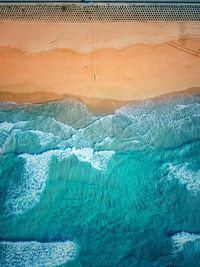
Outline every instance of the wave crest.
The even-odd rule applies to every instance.
[[[187,244],[191,242],[198,241],[198,242],[200,246],[200,234],[193,234],[186,232],[179,232],[181,233],[174,234],[172,237],[172,245],[174,249],[175,252],[179,252],[184,250],[184,248]],[[200,250],[200,247],[199,248]]]
[[[183,164],[176,165],[170,164],[169,165],[167,169],[167,179],[169,180],[176,179],[178,180],[180,184],[185,185],[187,189],[191,191],[196,194],[197,193],[200,191],[200,170],[195,170],[190,167],[192,167],[191,164],[187,163]]]

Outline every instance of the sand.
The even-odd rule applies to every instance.
[[[87,24],[24,24],[16,23],[5,23],[0,25],[0,71],[1,75],[0,84],[0,101],[31,102],[36,103],[58,99],[67,94],[79,97],[94,109],[105,111],[120,105],[125,102],[136,101],[168,94],[181,93],[187,89],[200,87],[200,23],[143,23]]]

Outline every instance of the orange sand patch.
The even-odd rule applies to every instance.
[[[186,41],[191,38],[200,38],[200,22],[146,22],[106,23],[65,23],[61,24],[47,23],[31,23],[7,22],[0,25],[0,45],[3,46],[15,48],[19,48],[25,51],[31,52],[46,51],[55,48],[66,48],[73,51],[84,53],[88,53],[98,49],[107,48],[125,48],[139,43],[148,44],[158,44],[173,40],[184,39]]]
[[[28,93],[26,92],[41,91],[62,94],[84,95],[89,97],[108,98],[126,101],[143,99],[157,96],[163,94],[181,91],[188,88],[200,86],[200,56],[191,54],[186,51],[165,43],[158,45],[149,45],[139,44],[123,49],[102,49],[86,54],[74,52],[67,49],[56,49],[45,52],[31,53],[26,53],[18,49],[4,48],[1,47],[0,54],[1,61],[0,66],[1,77],[0,84],[0,91],[6,91],[10,88],[14,88],[15,92]],[[194,46],[200,46],[200,40],[193,40]],[[31,84],[34,89],[30,89]],[[176,44],[180,43],[176,40]]]
[[[7,92],[19,94],[23,93],[25,102],[32,102],[29,93],[42,92],[33,102],[47,101],[58,98],[65,94],[94,98],[103,99],[102,106],[106,99],[118,101],[135,101],[167,94],[176,93],[189,88],[200,87],[200,23],[187,23],[156,23],[106,24],[93,25],[83,24],[57,25],[41,24],[21,24],[13,23],[0,25],[0,71],[1,75],[0,84],[0,92]]]

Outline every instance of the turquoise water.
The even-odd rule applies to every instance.
[[[39,105],[18,106],[13,103],[1,103],[0,108],[0,217],[0,266],[29,266],[120,267],[196,267],[200,266],[200,119],[200,96],[181,96],[150,100],[120,108],[108,115],[101,116],[90,113],[83,104],[66,99]]]

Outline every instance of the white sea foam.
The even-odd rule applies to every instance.
[[[40,145],[42,145],[40,146],[44,148],[46,146],[50,143],[54,141],[55,143],[56,139],[55,141],[56,137],[53,134],[44,132],[37,130],[32,130],[28,131],[28,132],[34,135],[38,138],[39,142]]]
[[[30,152],[35,153],[39,153],[45,150],[50,149],[61,147],[62,143],[62,140],[58,137],[51,133],[48,133],[37,130],[20,129],[16,128],[13,125],[13,128],[11,128],[12,132],[7,131],[6,133],[0,130],[0,134],[3,133],[2,140],[2,152],[5,153],[10,152],[19,153],[23,152],[30,153]]]
[[[18,242],[0,241],[0,265],[3,267],[19,266],[20,267],[49,267],[58,266],[66,263],[66,262],[74,260],[77,256],[78,252],[77,245],[73,242],[69,241],[61,242],[54,242],[42,243],[34,241],[26,242]]]
[[[184,250],[186,248],[189,253],[188,246],[194,245],[192,247],[193,252],[195,250],[199,250],[200,252],[200,234],[193,234],[186,232],[183,232],[175,234],[171,237],[173,249],[173,252],[180,252]]]
[[[72,149],[71,153],[75,155],[77,158],[79,160],[83,162],[87,162],[91,164],[92,167],[98,170],[102,170],[106,169],[106,167],[111,157],[113,156],[114,152],[115,151],[95,151],[91,148],[85,148],[81,149]]]
[[[10,132],[14,127],[14,123],[7,122],[3,122],[1,123],[0,124],[0,132]]]
[[[60,160],[64,160],[62,159],[67,158],[73,155],[75,155],[78,160],[82,162],[86,162],[88,163],[94,168],[98,170],[105,170],[109,161],[114,154],[116,152],[112,151],[95,151],[90,147],[86,147],[84,148],[78,149],[74,148],[70,149],[70,148],[63,150],[58,150],[54,151],[54,153],[58,158]]]
[[[58,121],[53,118],[51,120],[53,124],[54,122],[55,126],[59,127],[59,130],[61,130],[66,134],[70,134],[74,132],[75,132],[75,130],[72,126],[68,125],[65,124]]]
[[[21,128],[22,128],[26,125],[27,121],[18,121],[14,123],[8,122],[6,122],[0,123],[0,142],[1,148],[0,155],[1,153],[12,152],[16,152],[15,148],[16,140],[15,136],[16,132],[20,132],[21,134]]]
[[[132,123],[128,129],[130,130],[129,133],[131,133],[134,139],[139,139],[141,142],[141,147],[159,147],[168,148],[180,146],[186,143],[199,138],[199,133],[200,129],[198,121],[199,119],[199,103],[190,103],[190,101],[183,101],[174,100],[174,104],[170,99],[163,101],[155,102],[155,100],[147,100],[140,103],[136,105],[130,105],[122,107],[115,111],[115,114],[120,116],[127,117]],[[180,112],[181,109],[186,109],[184,110]],[[178,102],[180,104],[175,104]]]
[[[9,187],[6,195],[5,208],[5,212],[7,215],[24,213],[27,210],[35,206],[35,205],[40,199],[40,194],[44,191],[47,177],[48,177],[48,168],[49,170],[48,164],[52,154],[52,151],[37,155],[23,154],[19,156],[25,161],[24,165],[24,169],[21,180],[17,185],[13,185]]]
[[[4,132],[10,132],[12,129],[17,128],[15,129],[20,129],[24,127],[27,123],[27,121],[18,121],[13,123],[9,122],[5,122],[7,121],[0,123],[0,133],[1,131]]]
[[[185,185],[187,189],[193,191],[191,192],[198,193],[196,192],[200,191],[200,170],[192,170],[189,163],[185,163],[185,164],[174,165],[170,164],[168,167],[168,174],[167,178],[170,180],[172,179],[176,179],[181,183],[179,184]]]

